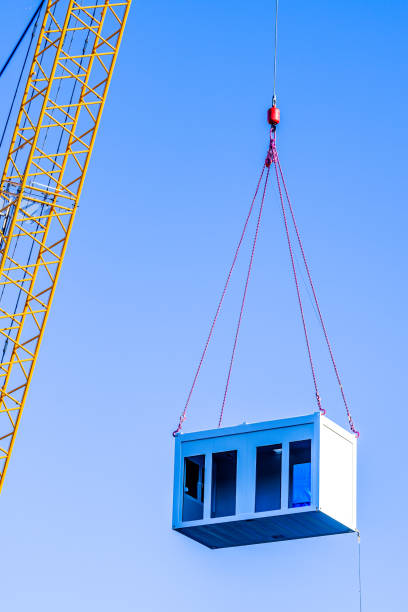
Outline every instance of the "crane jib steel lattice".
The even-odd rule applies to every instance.
[[[112,74],[130,6],[132,0],[48,0],[22,101],[0,185],[0,358],[1,395],[0,400],[0,491],[3,484],[54,293]]]

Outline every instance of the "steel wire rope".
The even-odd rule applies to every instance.
[[[323,411],[321,404],[321,399],[317,387],[317,382],[314,365],[313,364],[303,308],[296,272],[296,268],[294,258],[297,255],[293,252],[286,215],[279,175],[281,178],[292,221],[295,231],[303,262],[313,297],[314,305],[313,310],[317,313],[329,353],[332,364],[346,411],[351,431],[359,438],[359,432],[355,427],[344,391],[342,383],[334,357],[332,347],[327,332],[316,293],[303,247],[290,198],[284,177],[276,147],[276,124],[272,124],[270,150],[268,154],[269,163],[275,163],[276,176],[284,221],[292,264],[299,304],[308,352],[313,378],[319,410]],[[275,9],[275,33],[274,66],[273,93],[272,106],[276,106],[276,83],[277,61],[278,19],[278,0],[276,0]],[[307,289],[307,293],[310,299],[309,291]],[[301,275],[303,279],[302,271]]]
[[[24,118],[21,130],[22,132],[24,130],[27,124],[30,111],[33,100],[33,96],[29,101],[27,107],[27,111],[24,115]],[[16,147],[16,153],[14,159],[14,163],[17,163],[19,155],[22,150],[20,146],[22,141],[22,136],[20,135],[18,143]],[[38,26],[38,22],[41,15],[41,5],[38,12],[37,17],[34,28],[34,31],[32,35],[33,40],[35,32]],[[14,259],[15,253],[18,245],[19,239],[19,234],[16,238],[12,254],[12,259]],[[55,3],[52,8],[51,14],[54,18],[57,7],[57,3]],[[11,206],[9,209],[6,221],[8,221],[10,226],[12,216],[10,213]],[[0,303],[4,293],[5,285],[3,285],[2,290],[0,297]],[[36,76],[38,75],[40,67],[36,66]],[[6,226],[3,233],[8,231]],[[5,343],[7,344],[9,340],[5,339]],[[31,249],[34,247],[31,245]],[[21,289],[19,295],[19,297],[21,293]],[[16,309],[13,315],[15,315]],[[4,356],[4,350],[3,352],[3,358]],[[30,262],[28,260],[27,264]],[[46,44],[44,41],[44,45]]]
[[[88,46],[89,38],[89,30],[82,50],[82,56],[78,66],[76,76],[78,76],[83,64],[84,56]],[[53,157],[53,165],[50,173],[54,170],[56,163],[56,159],[61,149],[61,145],[63,136],[63,130],[61,130],[60,136],[57,147],[57,150]],[[69,105],[71,105],[78,82],[75,80],[70,98]],[[57,102],[61,87],[62,79],[59,79],[58,85],[54,101]],[[44,148],[48,137],[49,129],[49,125],[46,129],[42,144],[42,148]],[[75,32],[74,27],[72,30],[70,42],[68,46],[68,53],[70,52]],[[26,267],[30,264],[34,243],[32,243],[27,262]],[[93,10],[92,18],[94,18],[100,0],[96,0]],[[44,201],[41,205],[40,216],[42,213],[46,202]],[[14,255],[18,241],[18,237],[17,237],[13,252],[13,257]],[[51,177],[49,177],[47,187],[49,187],[51,182]],[[56,3],[53,8],[53,15],[55,15]],[[21,293],[21,288],[17,299],[19,300]],[[37,230],[39,226],[39,222],[37,222]],[[25,124],[27,121],[27,117],[25,117]],[[23,278],[26,279],[26,272]],[[45,199],[45,194],[42,199]],[[16,310],[18,306],[16,303]],[[19,151],[17,153],[18,156]]]
[[[274,66],[273,85],[273,89],[272,106],[276,106],[276,88],[277,66],[277,56],[278,34],[278,16],[279,0],[276,0],[275,7],[275,29],[274,52]]]
[[[204,347],[201,353],[200,359],[185,403],[183,411],[180,416],[178,426],[173,432],[173,436],[176,436],[181,430],[186,417],[192,394],[195,388],[197,381],[200,372],[208,349],[219,314],[228,288],[232,273],[234,269],[247,229],[253,210],[254,206],[266,168],[264,163],[249,210],[246,217],[236,249],[227,276],[210,328]]]
[[[298,254],[295,251],[293,252],[297,268],[299,271],[300,277],[311,307],[312,307],[314,313],[317,321],[320,325],[319,315],[315,305],[311,291],[304,273],[301,266]],[[276,195],[279,195],[277,188],[276,190]]]
[[[41,0],[36,10],[26,26],[24,30],[19,39],[0,70],[0,78],[1,78],[12,59],[14,55],[17,51],[20,45],[23,41],[32,24],[37,16],[37,20],[40,13],[45,0]]]
[[[271,134],[271,146],[272,160],[274,164],[283,219],[290,257],[292,269],[296,290],[306,345],[313,382],[315,390],[315,396],[319,410],[323,416],[326,412],[321,403],[321,398],[319,392],[316,372],[312,356],[311,348],[306,323],[302,300],[300,292],[294,257],[293,252],[286,212],[279,176],[278,165],[278,160],[273,131]]]
[[[302,282],[305,291],[315,316],[318,323],[320,323],[319,318],[318,312],[315,305],[310,289],[307,283],[306,278],[302,269],[299,258],[298,254],[294,250],[294,256],[295,260]]]
[[[276,157],[276,161],[275,165],[277,178],[279,185],[279,173],[281,177],[293,225],[299,246],[312,293],[318,314],[321,326],[328,350],[334,371],[339,387],[341,395],[345,408],[351,431],[355,434],[357,438],[361,435],[355,427],[349,406],[346,398],[338,369],[334,356],[333,350],[328,335],[312,278],[309,265],[306,257],[295,216],[292,204],[289,195],[280,162],[278,154],[275,147]]]
[[[27,116],[30,112],[31,106],[35,96],[31,97],[27,106],[27,113],[25,113],[22,127],[22,131],[26,127],[28,120]],[[22,136],[20,135],[18,143],[16,147],[16,152],[15,156],[14,161],[17,162],[19,155],[21,151]],[[50,13],[54,18],[57,8],[58,2],[55,2]],[[41,9],[37,16],[35,27],[37,27],[39,18],[41,14]],[[35,69],[36,71],[35,76],[35,80],[39,73],[39,69],[38,64]],[[46,42],[44,39],[44,47],[46,46]]]
[[[357,531],[358,553],[358,574],[359,596],[359,606],[360,612],[362,612],[362,590],[361,569],[361,535],[359,531]]]
[[[25,56],[23,64],[15,90],[6,120],[0,141],[0,149],[1,149],[11,115],[13,110],[19,87],[25,68],[30,52],[31,47],[33,42],[41,13],[41,9],[42,3],[38,11],[37,18],[35,22],[29,45]],[[5,235],[11,222],[10,208],[9,206],[3,225],[2,234]],[[15,157],[15,161],[17,161],[20,149],[18,148]],[[27,115],[24,118],[23,129],[26,125],[27,121]],[[30,100],[28,107],[28,113],[31,106],[32,100]],[[18,146],[19,147],[21,143],[21,136]],[[1,293],[0,300],[3,294],[3,292]]]
[[[84,58],[89,42],[89,29],[83,46],[81,59],[77,68],[76,76],[78,76],[83,64]],[[31,245],[28,257],[25,266],[22,282],[27,278],[28,268],[31,262],[32,255],[34,248],[34,240]],[[56,163],[56,159],[61,149],[62,139],[64,134],[62,129],[61,131],[56,152],[53,157],[53,164],[50,173],[54,170]],[[14,318],[17,312],[22,292],[22,284],[20,287],[14,308],[13,317]],[[78,83],[77,79],[75,79],[70,97],[69,105],[71,105],[74,97],[76,88]],[[6,352],[9,340],[7,337],[4,343],[1,360],[2,364]],[[61,87],[62,80],[60,78],[54,102],[58,102],[57,101]],[[41,216],[47,203],[46,203],[44,194],[43,198],[44,200],[41,205],[40,214],[39,216]],[[96,0],[93,11],[92,18],[94,18],[100,0]],[[70,51],[75,31],[73,27],[70,42],[68,48],[68,53]],[[47,127],[42,146],[44,149],[48,135],[49,127]],[[14,247],[12,258],[14,256],[18,241],[18,236],[17,238]],[[51,182],[51,177],[49,177],[47,187],[49,187]],[[37,231],[39,227],[39,221],[37,221]],[[55,13],[55,4],[54,6],[54,15]]]
[[[76,76],[78,76],[82,68],[85,57],[86,51],[88,47],[90,34],[90,29],[88,29],[87,35],[84,43],[82,51],[82,55],[77,68]],[[59,153],[62,141],[64,134],[64,130],[61,130],[58,144],[57,148],[57,152],[54,156],[53,165],[50,174],[52,173],[55,167],[56,163],[57,154]],[[72,90],[68,106],[71,106],[75,93],[78,83],[78,79],[75,79]],[[92,19],[95,17],[96,11],[99,6],[100,0],[96,0],[95,4],[93,8]],[[75,31],[73,28],[70,44],[68,51],[70,50]],[[50,187],[51,177],[49,177],[47,186]],[[63,79],[60,79],[59,87],[60,85]],[[90,26],[91,28],[91,21]]]
[[[271,144],[267,159],[274,163],[283,217],[292,266],[305,337],[313,379],[318,407],[322,415],[326,412],[322,407],[311,352],[298,282],[294,258],[296,259],[306,291],[323,332],[346,411],[351,431],[359,438],[360,433],[355,427],[344,391],[323,318],[314,285],[296,221],[276,147],[276,124],[271,131]],[[295,252],[292,248],[282,191],[280,184],[279,175],[280,175],[288,204],[293,226],[295,231],[303,262],[313,297],[313,302]],[[272,106],[276,106],[276,85],[277,63],[278,17],[278,0],[276,0],[275,25],[274,68]],[[362,612],[362,591],[361,568],[361,534],[357,530],[358,558],[358,569],[359,610]]]
[[[279,176],[280,175],[282,182],[292,221],[295,231],[303,262],[313,297],[314,304],[313,309],[319,320],[324,336],[347,415],[351,431],[358,437],[360,435],[354,424],[334,357],[333,352],[321,311],[300,236],[294,213],[276,148],[276,124],[272,124],[270,150],[268,154],[269,164],[273,162],[275,164],[276,176],[283,215],[296,287],[306,342],[313,378],[319,410],[323,412],[321,401],[317,386],[317,381],[307,331],[306,324],[296,271],[295,261],[296,253],[293,252],[282,193]],[[278,17],[278,0],[276,0],[275,25],[274,73],[272,106],[276,106],[276,83],[277,61]],[[309,290],[307,290],[307,294],[310,300]],[[302,280],[304,280],[302,270],[301,272]]]
[[[0,139],[0,150],[3,144],[5,135],[10,119],[14,106],[20,85],[22,77],[26,67],[27,62],[35,35],[38,23],[39,13],[37,19],[36,23],[34,25],[32,33],[23,62],[22,68],[21,68],[16,86],[6,119],[5,123]]]
[[[50,125],[49,124],[45,130],[45,132],[41,147],[43,150],[47,141],[50,127]],[[56,102],[58,100],[62,84],[62,78],[60,78],[58,84],[54,100]],[[76,30],[72,29],[70,41],[68,47],[68,53],[69,53],[71,49],[75,31]],[[58,146],[57,148],[57,154],[59,151]],[[68,25],[68,31],[69,29],[69,23]],[[51,183],[48,183],[48,187],[49,185]],[[70,20],[71,22],[71,17]],[[50,177],[49,180],[50,182]]]
[[[31,106],[36,96],[32,96],[29,101],[27,106],[27,110],[24,114],[24,118],[21,130],[21,132],[26,128],[28,121],[28,116],[30,112]],[[15,148],[16,152],[14,158],[14,163],[17,163],[19,156],[23,149],[21,145],[23,139],[21,134]],[[33,75],[34,79],[33,80],[37,79],[40,70],[37,64],[35,68],[35,75]],[[56,11],[57,3],[55,3],[52,8],[51,14],[54,16]],[[37,26],[40,15],[40,13],[38,13],[36,25]],[[46,44],[44,40],[44,48]]]
[[[29,101],[27,106],[27,110],[24,116],[22,127],[20,131],[23,131],[26,127],[28,120],[28,116],[30,112],[31,106],[35,96],[32,96]],[[16,152],[14,158],[14,163],[17,163],[18,159],[23,147],[21,147],[22,140],[22,136],[20,135],[18,142],[16,145]],[[55,17],[55,14],[57,3],[55,3],[52,8],[51,14]],[[35,25],[35,29],[37,28],[39,19],[41,15],[41,11],[37,14],[37,19]],[[40,67],[36,66],[35,71],[36,69],[35,78],[37,78],[39,72],[39,68]],[[10,223],[11,221],[10,212],[11,206],[8,212],[8,220],[10,216]],[[15,251],[15,247],[13,253],[13,255]],[[34,39],[34,32],[33,37]],[[45,47],[45,41],[44,44]],[[18,243],[18,237],[17,240]]]
[[[24,64],[22,68],[9,112],[2,135],[0,146],[3,142],[8,122],[12,112],[12,107],[15,101],[17,95],[18,89],[30,51],[38,25],[41,14],[41,9],[44,3],[45,2],[41,2],[29,25],[31,25],[35,16],[37,17],[34,26],[28,49],[24,60]],[[6,235],[9,230],[12,218],[11,211],[13,204],[8,209],[5,221],[4,222],[2,232],[3,236]],[[22,129],[24,129],[28,121],[27,116],[30,110],[32,102],[32,97],[27,105],[27,113],[24,118]],[[7,349],[9,339],[5,337],[2,352],[1,363],[3,363],[5,353]],[[14,161],[16,162],[20,153],[21,135]],[[14,246],[12,257],[14,259],[19,237],[17,236]],[[4,284],[1,291],[0,298],[0,304],[3,297],[6,285]],[[12,317],[14,317],[17,311],[15,306],[15,310]],[[56,4],[53,8],[53,15],[55,12]],[[37,68],[37,74],[38,72],[38,66]]]
[[[260,226],[264,205],[270,170],[268,166],[259,211],[256,228],[254,236],[250,259],[246,279],[241,304],[231,356],[224,392],[218,423],[218,427],[221,427],[223,418],[226,401],[230,383],[232,370],[233,365],[238,341],[245,304],[252,268]]]

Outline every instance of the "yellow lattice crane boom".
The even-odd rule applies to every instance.
[[[47,0],[32,62],[0,184],[0,372],[1,384],[0,407],[0,491],[3,484],[27,395],[86,173],[130,6],[132,0]]]

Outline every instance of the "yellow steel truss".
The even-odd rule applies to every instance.
[[[3,484],[61,267],[121,40],[131,0],[48,0],[20,109],[0,185],[0,378],[1,382],[0,405],[0,491]]]

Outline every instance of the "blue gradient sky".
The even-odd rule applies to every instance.
[[[128,612],[212,612],[259,610],[335,612],[358,611],[357,548],[355,535],[210,551],[170,530],[174,430],[265,154],[268,133],[264,115],[271,97],[273,2],[154,0],[134,2],[78,213],[0,505],[2,567],[0,601],[7,612]],[[278,81],[278,101],[282,115],[277,144],[353,415],[362,433],[359,445],[359,524],[362,535],[363,609],[372,612],[401,609],[406,599],[406,508],[408,504],[405,463],[408,416],[406,396],[407,362],[407,211],[406,28],[408,9],[406,1],[302,2],[281,0]],[[315,411],[315,404],[276,193],[272,188],[267,204],[225,416],[227,425]],[[212,427],[216,424],[248,249],[248,243],[193,402],[186,430]],[[313,318],[310,326],[324,401],[330,417],[346,426],[344,411]],[[36,5],[37,0],[3,0],[0,57],[6,56]],[[17,61],[0,83],[0,113],[3,121],[16,75]]]

